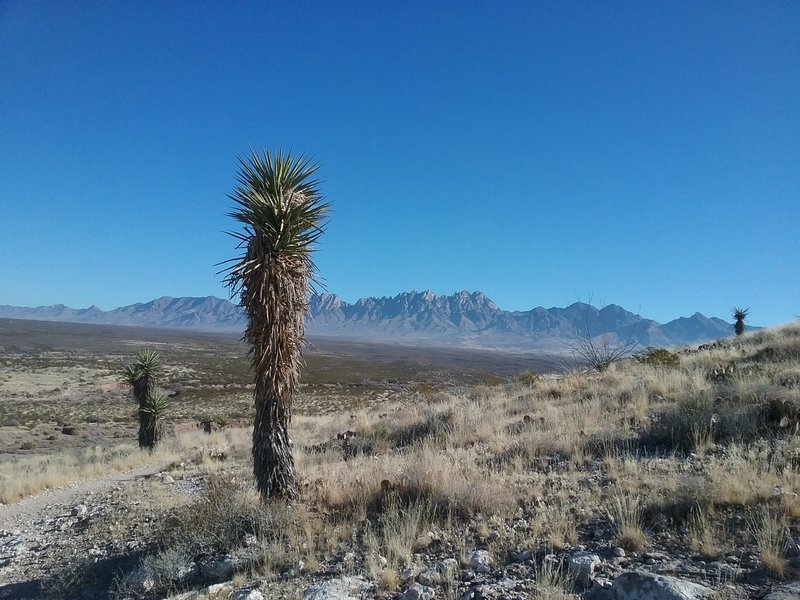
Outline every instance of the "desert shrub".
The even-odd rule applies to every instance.
[[[669,367],[674,368],[680,366],[680,358],[678,354],[663,348],[649,348],[646,353],[637,357],[638,362],[656,367]]]
[[[711,443],[737,441],[750,441],[760,436],[764,430],[764,415],[763,407],[756,403],[743,402],[737,398],[712,397],[706,393],[701,392],[687,395],[659,415],[644,438],[646,444],[664,445],[672,448],[690,451],[698,450]]]
[[[488,373],[481,378],[480,384],[489,387],[496,387],[504,384],[506,380],[494,374]]]
[[[732,362],[725,365],[719,365],[708,371],[705,377],[711,382],[717,384],[730,384],[734,379],[737,372],[737,368],[735,363]]]
[[[638,342],[632,338],[625,340],[619,339],[615,336],[604,333],[600,336],[591,336],[587,329],[586,334],[576,338],[571,350],[576,365],[587,365],[598,372],[602,373],[608,370],[611,365],[620,361],[631,354]]]
[[[284,517],[285,508],[259,502],[254,492],[234,484],[221,475],[214,475],[207,478],[205,491],[196,501],[176,511],[166,519],[165,526],[158,539],[159,546],[163,548],[184,548],[192,554],[227,552],[240,546],[247,535],[261,535],[269,531],[275,520]]]
[[[139,570],[135,573],[136,577],[148,581],[147,587],[151,593],[155,592],[164,594],[177,592],[194,578],[196,574],[192,555],[187,554],[186,549],[168,548],[160,552],[145,556],[142,560]]]
[[[456,413],[452,410],[444,410],[446,411],[435,412],[431,411],[423,415],[422,419],[413,422],[407,426],[398,428],[390,433],[389,438],[396,447],[406,447],[423,440],[445,435],[452,429]]]
[[[521,384],[531,386],[541,381],[541,377],[535,370],[529,369],[519,375],[518,380]]]
[[[759,362],[780,362],[797,361],[800,357],[800,339],[789,339],[778,345],[772,345],[764,347],[758,351],[752,356],[752,360]]]

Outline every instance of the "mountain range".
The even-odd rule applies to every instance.
[[[576,338],[606,335],[622,341],[634,340],[644,347],[695,344],[732,335],[732,325],[721,319],[707,317],[699,313],[663,324],[642,317],[613,304],[600,308],[578,302],[563,308],[536,308],[526,311],[504,311],[482,293],[461,291],[449,296],[414,291],[402,293],[394,297],[363,298],[354,303],[347,303],[333,293],[311,297],[308,318],[308,335],[415,344],[452,345],[513,350],[567,350]],[[105,311],[95,306],[79,310],[60,305],[31,308],[0,305],[0,318],[23,319],[239,332],[244,330],[245,317],[242,309],[228,300],[211,297],[166,297]]]

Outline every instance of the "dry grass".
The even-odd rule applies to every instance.
[[[116,473],[149,466],[167,465],[179,462],[189,457],[214,469],[215,463],[204,450],[227,445],[231,434],[218,434],[210,436],[193,432],[168,439],[151,453],[132,445],[121,445],[106,447],[79,448],[62,454],[16,458],[0,464],[0,503],[11,503],[29,496],[84,480],[98,478]]]
[[[250,465],[241,459],[225,466],[226,486],[209,483],[205,493],[166,525],[177,537],[164,536],[159,545],[168,564],[172,553],[227,552],[255,537],[249,568],[260,576],[276,577],[303,564],[308,573],[336,563],[347,572],[365,572],[386,591],[398,590],[403,572],[431,542],[429,532],[435,532],[437,546],[462,563],[470,548],[485,547],[498,559],[517,549],[567,551],[579,544],[616,545],[637,553],[643,549],[697,554],[715,560],[737,545],[755,548],[776,578],[786,573],[782,533],[800,517],[800,439],[794,434],[799,420],[800,324],[720,342],[712,350],[680,353],[680,368],[625,361],[602,373],[580,373],[468,390],[460,394],[426,392],[427,401],[411,406],[407,402],[387,403],[341,415],[299,416],[293,426],[296,466],[301,479],[302,502],[290,508],[261,504],[249,485]],[[571,585],[556,568],[557,561],[538,561],[535,596],[542,598],[570,598]],[[247,457],[247,431],[225,441]],[[750,519],[750,529],[729,527],[730,520]],[[686,537],[658,535],[685,527]],[[199,465],[206,471],[220,468],[211,463]],[[348,431],[347,440],[337,439],[337,433]]]
[[[574,586],[574,581],[567,569],[550,554],[546,554],[544,560],[540,563],[536,563],[534,570],[535,588],[532,596],[536,600],[571,600],[579,597],[572,593]]]
[[[642,528],[642,512],[640,499],[638,495],[618,493],[613,498],[611,505],[611,513],[612,521],[616,529],[616,539],[619,546],[629,551],[640,552],[647,544],[647,537]]]
[[[786,522],[783,515],[764,506],[750,522],[750,529],[760,553],[762,562],[770,573],[780,580],[784,578],[788,561],[785,555],[785,548]]]

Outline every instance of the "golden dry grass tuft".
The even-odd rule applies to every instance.
[[[149,466],[158,467],[167,467],[188,457],[213,469],[216,463],[208,457],[207,449],[217,447],[223,447],[229,443],[230,434],[207,435],[193,432],[178,435],[165,441],[151,453],[132,444],[122,444],[114,446],[98,446],[87,448],[77,448],[60,454],[26,457],[19,457],[0,463],[0,503],[12,503],[29,496],[82,481]]]

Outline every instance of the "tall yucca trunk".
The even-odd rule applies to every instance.
[[[294,501],[298,496],[297,480],[288,428],[288,421],[276,415],[270,409],[269,401],[257,401],[253,437],[254,475],[257,487],[261,495],[268,498],[280,498]]]
[[[734,327],[736,336],[742,336],[745,330],[745,327],[743,319],[737,319]]]
[[[299,494],[290,438],[288,430],[294,394],[298,383],[304,327],[304,317],[308,287],[308,270],[304,261],[273,255],[264,255],[257,235],[250,245],[248,253],[255,260],[265,261],[265,268],[258,272],[264,279],[248,287],[245,293],[249,324],[244,336],[253,346],[252,361],[255,373],[254,401],[256,412],[253,435],[254,475],[259,492],[266,498],[296,499]]]
[[[157,418],[152,414],[144,410],[140,406],[139,415],[139,425],[138,442],[140,448],[145,448],[150,450],[154,449],[160,440],[159,424]]]

